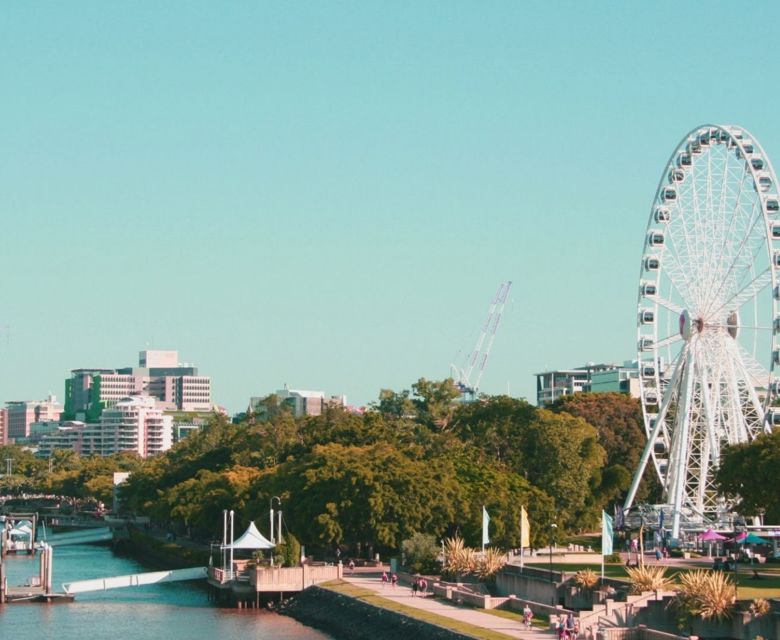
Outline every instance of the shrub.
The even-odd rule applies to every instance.
[[[576,585],[583,589],[591,590],[599,583],[599,576],[591,569],[584,569],[576,572],[574,579]]]
[[[766,599],[762,598],[756,598],[751,602],[749,609],[751,615],[755,618],[765,615],[770,612],[770,603]]]
[[[434,536],[420,533],[414,533],[412,537],[402,542],[402,550],[404,554],[405,562],[405,566],[409,569],[415,572],[426,573],[432,573],[437,572],[439,566],[438,562],[438,558],[440,554],[440,549]]]
[[[476,562],[476,575],[482,580],[490,582],[495,581],[495,576],[506,563],[506,554],[502,551],[492,548],[488,548],[480,559]]]
[[[295,567],[300,565],[301,555],[301,546],[298,540],[293,535],[288,533],[283,542],[276,547],[273,552],[275,560],[282,566]]]
[[[672,580],[665,575],[666,567],[654,565],[648,565],[640,567],[626,569],[631,583],[631,593],[638,594],[647,591],[653,591],[662,590],[670,588],[672,584]]]
[[[623,562],[619,553],[613,553],[604,557],[605,563],[617,563],[619,564]]]
[[[713,618],[719,620],[730,618],[734,611],[736,600],[736,591],[735,586],[727,575],[719,571],[697,570],[680,574],[680,586],[677,598],[678,606],[687,614],[691,616],[699,616],[705,619]]]
[[[472,572],[476,563],[473,549],[466,547],[464,542],[460,537],[456,537],[444,539],[444,573],[451,577],[458,577]]]

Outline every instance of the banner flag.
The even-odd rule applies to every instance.
[[[482,546],[489,544],[489,539],[488,530],[490,518],[487,511],[483,505],[482,524]]]
[[[613,519],[604,511],[602,511],[602,556],[611,555],[613,552]]]
[[[520,544],[521,548],[530,548],[530,526],[527,513],[525,507],[521,507],[521,535]]]

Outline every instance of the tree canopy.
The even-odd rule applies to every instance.
[[[125,511],[148,515],[163,525],[206,539],[220,537],[223,509],[235,510],[240,527],[254,520],[263,525],[272,496],[281,497],[286,526],[308,549],[344,546],[360,550],[399,551],[403,541],[421,533],[440,539],[457,535],[477,546],[481,539],[483,505],[490,515],[490,542],[505,549],[520,546],[520,509],[528,509],[533,546],[544,546],[551,522],[561,531],[586,529],[597,524],[600,511],[625,486],[627,472],[620,462],[633,465],[634,455],[620,429],[631,429],[633,448],[641,437],[633,404],[609,394],[571,400],[546,410],[506,396],[483,396],[474,402],[463,402],[452,380],[434,381],[419,379],[408,391],[383,390],[377,403],[360,415],[329,406],[320,416],[297,417],[271,396],[234,423],[219,416],[162,455],[147,459],[86,460],[72,454],[56,453],[49,485],[64,493],[106,495],[112,470],[129,469],[133,473],[120,489]],[[19,464],[39,468],[40,461],[19,455]]]

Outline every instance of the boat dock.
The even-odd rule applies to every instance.
[[[5,562],[0,557],[0,604],[19,602],[49,602],[67,600],[71,600],[73,596],[66,593],[55,592],[52,588],[53,548],[45,544],[40,547],[39,570],[38,575],[30,578],[27,584],[16,586],[8,586]]]
[[[333,565],[311,565],[307,564],[297,567],[275,567],[259,566],[246,561],[235,561],[232,571],[209,566],[208,577],[211,597],[216,601],[227,601],[235,602],[237,606],[259,606],[260,600],[278,595],[281,599],[286,594],[299,592],[313,585],[342,578],[343,568],[341,564]]]

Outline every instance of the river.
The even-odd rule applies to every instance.
[[[54,604],[13,604],[0,606],[0,637],[15,640],[38,639],[77,640],[326,640],[330,637],[286,617],[267,611],[220,608],[208,602],[206,588],[193,582],[178,582],[79,594],[74,601]],[[54,549],[54,591],[61,591],[61,583],[85,579],[137,573],[150,570],[129,558],[115,555],[108,546],[74,545]],[[9,586],[22,584],[31,576],[37,576],[39,563],[38,556],[7,556],[5,560]]]

